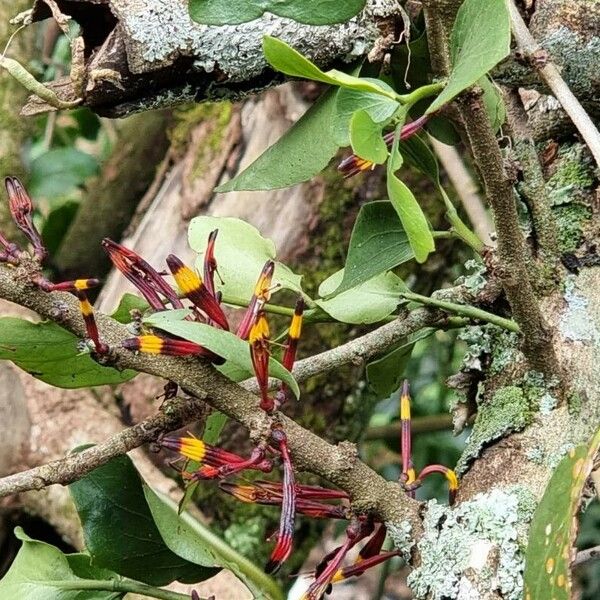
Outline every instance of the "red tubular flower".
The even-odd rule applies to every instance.
[[[214,354],[209,350],[193,342],[185,340],[171,339],[149,334],[123,340],[122,345],[126,349],[143,353],[150,354],[172,356],[205,356],[213,358]]]
[[[297,301],[290,326],[285,349],[282,359],[282,364],[290,373],[294,364],[297,351],[298,343],[301,333],[303,312],[304,310],[304,301],[301,296]],[[278,410],[287,399],[287,386],[282,382],[279,389],[276,394],[275,399],[275,406]]]
[[[296,504],[296,491],[294,474],[287,443],[287,438],[284,431],[279,426],[272,429],[272,437],[278,444],[282,459],[284,475],[283,480],[283,490],[282,505],[278,535],[276,544],[272,552],[270,559],[265,567],[265,573],[275,573],[287,559],[292,551]]]
[[[96,354],[104,354],[108,353],[109,349],[107,345],[101,342],[97,325],[94,315],[93,308],[83,290],[78,290],[76,294],[78,298],[87,333],[87,335],[94,343]]]
[[[326,500],[341,499],[349,499],[349,495],[345,492],[341,490],[336,490],[310,485],[299,484],[296,486],[298,499]],[[268,490],[281,493],[282,487],[281,483],[260,480],[253,482],[262,488]]]
[[[413,485],[417,488],[426,477],[434,473],[441,473],[446,479],[448,484],[449,500],[450,505],[454,504],[458,487],[458,479],[455,472],[453,470],[441,465],[434,464],[426,467],[422,470]]]
[[[317,576],[315,580],[310,586],[302,598],[302,600],[320,600],[329,588],[339,570],[340,565],[350,549],[363,539],[372,533],[373,529],[373,525],[371,521],[355,520],[350,523],[347,529],[347,538],[343,545],[340,546],[325,557],[317,567],[316,572]]]
[[[204,282],[209,293],[216,298],[216,293],[214,283],[214,275],[217,270],[217,262],[214,256],[214,250],[216,239],[218,234],[218,230],[214,230],[209,235],[207,247],[204,258]]]
[[[270,359],[269,340],[270,332],[264,311],[260,310],[257,315],[256,320],[250,332],[249,341],[251,358],[254,370],[258,383],[261,395],[260,407],[268,413],[272,413],[275,408],[274,400],[269,396],[268,383],[269,357]]]
[[[34,255],[41,261],[46,257],[47,251],[44,246],[40,235],[33,222],[33,204],[31,199],[19,180],[15,177],[5,177],[5,186],[7,191],[10,209],[12,217],[18,228],[22,231],[33,246],[34,250]]]
[[[58,283],[53,283],[41,278],[35,282],[42,290],[47,292],[58,291],[70,292],[75,293],[88,290],[96,287],[100,284],[100,280],[92,278],[86,279],[80,279]]]
[[[403,384],[400,401],[401,438],[402,472],[402,483],[408,488],[415,480],[415,473],[412,460],[411,437],[411,419],[410,402],[409,385],[406,379]],[[414,492],[411,491],[410,494],[414,496]]]
[[[347,178],[351,177],[362,171],[373,169],[376,165],[370,161],[361,158],[354,154],[345,159],[339,164],[338,169]],[[400,140],[405,140],[415,134],[423,127],[430,117],[430,115],[424,115],[411,122],[403,125],[400,135]],[[384,135],[383,138],[389,149],[392,146],[395,132],[393,131]]]
[[[399,556],[401,552],[395,551],[390,551],[381,553],[363,560],[362,561],[351,566],[342,568],[337,571],[331,580],[331,585],[348,579],[352,577],[357,577],[363,574],[367,570],[384,562],[395,556]]]
[[[164,280],[162,276],[148,263],[133,251],[107,238],[103,238],[102,245],[116,268],[139,290],[153,309],[159,311],[165,308],[158,294],[162,294],[175,308],[183,308],[183,304],[174,291]]]
[[[243,470],[256,470],[269,473],[272,469],[272,461],[265,458],[265,451],[261,448],[256,448],[249,459],[245,459],[233,453],[206,443],[194,437],[187,437],[177,438],[165,437],[160,441],[160,445],[177,453],[186,458],[203,464],[202,468],[197,472],[189,476],[190,480],[209,479],[220,477],[225,477]]]
[[[242,339],[247,339],[251,329],[256,320],[259,311],[263,308],[265,303],[269,301],[271,292],[271,284],[275,266],[274,262],[269,260],[265,263],[255,286],[254,292],[247,309],[237,330],[236,335]]]
[[[196,273],[175,256],[171,254],[166,259],[167,264],[182,294],[186,296],[194,305],[205,313],[209,319],[225,330],[229,330],[229,325],[226,317],[221,307],[216,299]]]

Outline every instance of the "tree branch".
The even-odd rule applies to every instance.
[[[509,0],[508,4],[514,38],[521,52],[537,70],[540,77],[545,82],[571,119],[588,146],[596,162],[600,167],[600,133],[591,119],[562,77],[559,70],[548,58],[546,51],[539,45],[530,32],[522,18],[513,0]]]
[[[0,497],[32,490],[39,490],[54,484],[66,485],[80,479],[91,471],[114,458],[148,442],[155,441],[161,433],[175,430],[197,418],[202,402],[193,398],[188,399],[176,398],[166,402],[160,412],[145,420],[112,436],[102,443],[85,450],[34,468],[11,475],[0,479]]]
[[[349,493],[356,511],[374,513],[382,519],[394,523],[409,522],[415,535],[421,531],[419,503],[409,498],[397,483],[386,481],[360,460],[355,445],[344,442],[336,446],[331,445],[284,415],[277,414],[277,418],[285,430],[296,468],[321,476]],[[270,430],[271,418],[258,408],[257,397],[217,372],[211,365],[199,359],[137,354],[123,349],[120,343],[131,335],[126,328],[106,315],[96,314],[103,341],[111,347],[110,363],[119,368],[136,370],[172,380],[188,393],[212,406],[248,428],[253,437]],[[31,284],[31,278],[37,267],[34,263],[24,261],[17,269],[0,264],[0,297],[34,310],[43,317],[53,320],[77,336],[85,337],[85,329],[76,298],[68,293],[44,293]],[[30,490],[41,484],[34,476],[30,481]],[[28,489],[22,485],[19,489]],[[138,441],[143,444],[141,436]]]

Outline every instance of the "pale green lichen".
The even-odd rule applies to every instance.
[[[422,563],[409,575],[408,584],[417,598],[429,598],[433,600],[443,600],[451,598],[487,597],[490,592],[497,592],[504,600],[520,600],[523,586],[524,548],[526,541],[526,531],[535,509],[535,500],[530,492],[518,485],[505,490],[497,489],[476,495],[472,500],[463,502],[453,509],[439,504],[434,500],[428,502],[423,523],[424,534],[417,546]]]
[[[473,459],[477,457],[485,446],[509,433],[523,429],[531,422],[532,416],[531,405],[522,388],[515,386],[506,386],[497,390],[490,399],[480,406],[477,415],[474,425],[456,469],[458,473],[463,473]]]
[[[504,330],[493,325],[485,325],[465,328],[458,337],[468,345],[463,360],[462,369],[475,370],[483,370],[483,361],[489,362],[488,373],[495,374],[500,373],[509,365],[513,365],[523,360],[523,355],[518,349],[518,334]]]
[[[412,538],[412,527],[410,523],[406,521],[404,521],[399,524],[386,523],[388,534],[392,541],[396,550],[400,551],[404,559],[408,561],[410,560],[412,548],[414,547],[414,541]]]
[[[576,288],[575,277],[569,276],[566,280],[564,297],[566,304],[566,308],[561,316],[559,326],[562,337],[568,340],[580,342],[597,342],[600,338],[600,330],[594,318],[589,309],[589,300]]]
[[[135,74],[170,66],[177,58],[184,56],[192,58],[197,69],[212,72],[217,69],[226,76],[229,81],[243,81],[259,75],[267,65],[262,49],[262,39],[264,35],[271,35],[289,43],[312,60],[322,65],[329,64],[334,56],[351,60],[365,54],[379,35],[376,18],[393,15],[395,1],[391,0],[369,0],[363,12],[349,22],[330,26],[309,26],[268,13],[255,20],[237,25],[211,26],[202,25],[191,21],[187,3],[182,0],[166,3],[161,0],[110,0],[110,8],[127,34],[127,57],[130,70]]]
[[[475,295],[476,295],[484,289],[487,283],[486,272],[487,274],[487,269],[484,263],[480,260],[470,259],[464,263],[466,274],[460,277],[456,281],[457,285],[462,285],[470,292]]]

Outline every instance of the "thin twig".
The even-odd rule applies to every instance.
[[[91,471],[114,458],[148,442],[155,441],[161,433],[175,430],[197,418],[203,403],[196,399],[187,399],[175,398],[165,403],[161,411],[139,423],[112,436],[103,442],[83,451],[22,472],[0,478],[0,497],[31,490],[39,490],[53,484],[66,485],[81,478]]]
[[[578,552],[575,559],[571,565],[572,568],[580,567],[590,562],[595,561],[600,559],[600,545],[584,550]]]
[[[537,70],[541,79],[545,82],[571,119],[588,146],[596,162],[600,167],[600,133],[591,119],[562,77],[558,68],[549,60],[546,52],[533,37],[522,18],[513,0],[509,0],[508,5],[510,13],[513,34],[520,51]]]

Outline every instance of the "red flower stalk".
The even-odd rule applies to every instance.
[[[428,476],[434,473],[441,473],[446,479],[448,484],[449,502],[450,506],[454,504],[458,487],[458,479],[455,472],[451,469],[442,465],[433,464],[426,467],[420,472],[418,477],[412,485],[415,489],[422,484],[423,480]]]
[[[166,261],[179,289],[194,305],[205,313],[209,319],[225,330],[229,330],[229,325],[226,317],[221,307],[216,299],[196,273],[175,256],[171,254],[166,259]]]
[[[80,310],[82,314],[87,332],[87,336],[91,339],[95,347],[95,352],[98,354],[104,354],[108,353],[109,349],[107,345],[101,342],[97,325],[94,315],[93,308],[83,290],[79,290],[75,292],[80,304]]]
[[[221,489],[242,502],[276,506],[283,505],[283,495],[282,484],[278,483],[273,484],[277,488],[271,489],[266,484],[271,483],[261,481],[246,485],[237,484],[223,481],[219,485]],[[297,494],[296,509],[298,513],[314,518],[348,519],[348,509],[342,505],[334,505],[303,498],[304,487],[311,487],[296,484],[296,490]]]
[[[126,349],[143,353],[150,354],[172,356],[201,356],[214,357],[214,354],[209,350],[193,342],[182,340],[161,337],[156,335],[149,334],[123,340],[122,345]]]
[[[177,438],[165,437],[160,441],[160,445],[173,451],[188,459],[207,465],[195,473],[189,476],[190,479],[210,479],[218,477],[225,477],[243,470],[256,470],[269,473],[272,469],[272,461],[265,458],[265,451],[259,447],[254,450],[250,458],[246,459],[220,448],[210,445],[194,437],[187,437]]]
[[[275,573],[290,555],[292,551],[294,527],[296,507],[296,489],[293,469],[287,443],[287,438],[284,431],[279,427],[274,427],[271,434],[273,438],[278,444],[282,459],[284,476],[283,477],[283,488],[282,505],[279,529],[276,544],[271,554],[270,559],[265,567],[265,573]]]
[[[374,556],[380,553],[387,534],[387,527],[383,524],[379,524],[375,532],[366,544],[362,548],[357,559],[357,563]]]
[[[217,270],[217,262],[214,256],[214,250],[216,239],[218,234],[218,230],[214,230],[209,235],[207,247],[204,258],[204,282],[209,293],[216,298],[216,293],[214,283],[214,275]]]
[[[345,178],[351,177],[362,171],[374,168],[376,165],[372,162],[361,158],[354,154],[341,161],[337,169],[342,172]],[[431,115],[424,115],[411,122],[404,125],[401,130],[400,136],[400,140],[405,140],[418,132],[425,124]],[[393,131],[384,135],[383,138],[388,148],[392,148],[395,132]]]
[[[357,563],[351,566],[345,567],[340,569],[336,572],[331,580],[331,585],[348,579],[352,577],[357,577],[363,574],[367,570],[382,563],[391,558],[400,555],[400,552],[396,551],[388,551],[372,556]]]
[[[267,261],[264,266],[258,279],[251,299],[247,309],[237,330],[236,335],[242,339],[248,339],[251,329],[256,320],[259,311],[263,308],[265,303],[269,301],[271,292],[271,284],[275,266],[274,261]]]
[[[295,361],[299,339],[301,334],[302,323],[302,319],[304,308],[304,301],[301,296],[297,301],[288,334],[288,338],[282,360],[282,364],[287,370],[291,372]],[[276,394],[275,399],[275,406],[278,410],[287,399],[287,386],[282,382],[279,389]]]
[[[3,246],[5,250],[4,252],[0,252],[0,262],[18,263],[19,250],[18,246],[6,239],[4,235],[0,231],[0,246]]]
[[[302,600],[320,600],[330,587],[336,575],[343,560],[351,548],[370,534],[373,530],[373,525],[371,521],[355,520],[347,528],[347,538],[343,545],[340,546],[326,556],[317,567],[315,574],[317,575],[316,579],[310,586],[302,598]]]
[[[5,186],[7,191],[11,215],[18,228],[22,231],[33,246],[35,257],[41,261],[46,257],[47,251],[43,243],[40,235],[33,222],[33,204],[31,199],[19,180],[15,177],[5,177]]]
[[[164,280],[162,276],[148,263],[133,251],[107,238],[103,238],[102,245],[116,268],[139,290],[153,309],[159,311],[165,308],[159,294],[163,295],[170,302],[174,308],[183,308],[183,304],[174,291]]]
[[[404,380],[400,401],[401,438],[402,472],[402,483],[406,486],[410,486],[415,480],[415,471],[413,465],[411,453],[412,453],[411,444],[411,421],[410,398],[408,381]],[[409,492],[413,497],[415,492]]]
[[[269,396],[268,383],[269,357],[270,359],[269,340],[270,333],[268,323],[266,319],[264,311],[260,310],[257,315],[256,320],[250,332],[249,339],[251,358],[254,370],[258,383],[261,395],[260,407],[268,413],[274,412],[275,407],[274,400]]]

